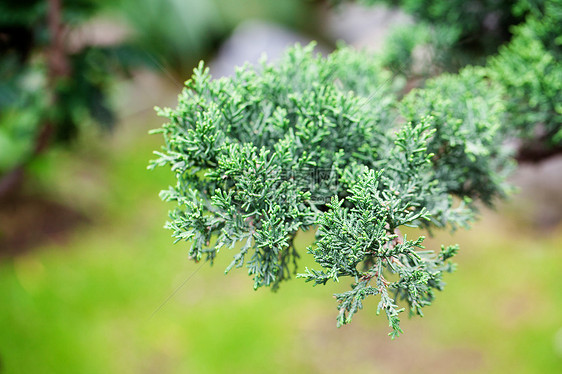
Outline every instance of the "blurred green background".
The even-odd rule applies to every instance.
[[[0,203],[0,373],[476,373],[562,373],[562,225],[559,220],[541,221],[541,202],[528,199],[553,182],[531,173],[532,178],[515,177],[523,190],[493,211],[484,211],[481,220],[469,231],[438,233],[426,243],[428,249],[459,242],[458,271],[448,276],[446,289],[425,312],[425,317],[403,321],[404,335],[391,342],[385,317],[375,315],[376,300],[369,300],[350,326],[335,328],[336,302],[330,295],[349,286],[345,284],[313,288],[298,279],[285,283],[277,294],[265,289],[253,291],[250,280],[243,270],[222,274],[232,257],[224,252],[213,267],[188,261],[186,244],[172,245],[169,231],[162,229],[169,207],[158,199],[158,191],[174,181],[166,170],[147,171],[145,167],[162,140],[157,136],[149,136],[147,130],[161,126],[151,107],[173,105],[182,81],[199,58],[210,57],[235,26],[246,19],[266,19],[312,35],[325,11],[322,5],[298,1],[123,0],[104,4],[92,25],[108,21],[129,29],[150,60],[156,61],[156,71],[135,70],[130,79],[116,79],[110,93],[116,109],[117,125],[111,134],[86,127],[67,148],[55,147],[30,164],[28,179],[18,195]],[[312,262],[303,249],[314,240],[312,231],[300,234],[301,267]]]

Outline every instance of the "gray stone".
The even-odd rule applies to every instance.
[[[209,65],[211,73],[214,77],[228,76],[233,74],[236,66],[241,66],[246,62],[256,65],[263,56],[267,56],[268,61],[274,62],[279,59],[285,50],[296,43],[303,45],[310,43],[312,39],[279,25],[263,21],[253,20],[247,21],[238,26],[233,33],[223,44],[220,48],[216,56]],[[316,49],[320,52],[326,52],[328,49],[319,45]]]
[[[341,40],[356,47],[374,51],[379,51],[383,48],[385,40],[392,28],[413,23],[413,19],[402,11],[396,8],[389,8],[381,5],[377,6],[367,7],[356,4],[344,4],[334,10],[327,13],[325,25],[325,33],[331,38],[335,40]]]

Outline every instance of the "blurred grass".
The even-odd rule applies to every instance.
[[[442,232],[427,242],[428,248],[437,248],[442,243],[461,243],[457,273],[445,277],[449,284],[423,318],[403,319],[405,335],[391,342],[385,317],[375,315],[376,300],[369,300],[350,326],[335,329],[336,308],[331,293],[348,288],[348,283],[313,288],[296,279],[284,284],[276,295],[267,290],[252,291],[252,282],[241,268],[225,277],[222,273],[232,256],[223,252],[214,268],[188,261],[186,244],[173,245],[169,233],[162,228],[169,207],[158,200],[157,192],[173,181],[165,170],[146,171],[146,165],[161,139],[146,135],[147,129],[159,126],[159,119],[149,111],[127,119],[113,139],[94,142],[84,140],[74,152],[54,151],[45,162],[53,165],[39,180],[50,193],[92,217],[92,223],[73,232],[64,242],[49,242],[22,256],[0,261],[0,373],[334,373],[339,372],[404,373],[562,373],[562,233],[560,229],[544,233],[517,228],[501,207],[498,212],[485,212],[483,219],[471,230],[450,235]],[[312,241],[313,232],[301,235],[301,249]],[[167,303],[161,305],[185,279],[189,279]],[[303,252],[305,265],[311,261]]]

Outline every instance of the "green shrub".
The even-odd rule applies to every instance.
[[[179,98],[177,109],[158,110],[169,121],[158,132],[164,135],[165,145],[150,167],[169,166],[175,173],[178,183],[160,194],[163,199],[177,204],[167,225],[176,241],[190,241],[190,256],[197,261],[203,258],[212,262],[222,247],[236,250],[227,272],[236,267],[246,266],[256,288],[267,285],[275,289],[297,269],[298,254],[292,241],[299,230],[316,229],[316,242],[307,249],[318,265],[306,269],[298,276],[316,285],[349,277],[352,290],[334,295],[339,305],[338,325],[349,323],[367,296],[380,296],[378,310],[386,313],[393,337],[401,333],[399,314],[407,307],[411,315],[422,314],[422,308],[433,301],[436,290],[443,290],[442,275],[455,267],[448,261],[458,250],[457,246],[442,246],[439,252],[423,250],[423,236],[411,240],[401,233],[403,226],[424,229],[467,227],[476,216],[478,205],[491,206],[510,191],[505,178],[514,167],[513,154],[524,151],[515,141],[537,141],[541,147],[556,147],[562,136],[560,117],[561,74],[560,55],[562,9],[559,0],[536,2],[522,1],[512,4],[502,1],[403,1],[404,6],[437,25],[419,25],[394,33],[380,57],[343,47],[325,58],[314,54],[312,46],[291,48],[278,65],[243,66],[234,77],[213,80],[201,64]],[[514,28],[514,38],[482,67],[465,66],[457,74],[440,74],[400,98],[403,88],[397,75],[415,76],[415,49],[420,46],[437,51],[440,44],[456,49],[467,36],[481,37],[486,27],[482,17],[492,14],[505,28],[513,19],[527,15],[527,22]],[[446,51],[431,55],[430,64],[454,55]],[[445,70],[428,68],[426,75]],[[441,27],[451,34],[438,35]]]
[[[442,290],[442,274],[453,269],[448,260],[457,251],[456,247],[443,247],[439,253],[420,251],[424,237],[409,240],[398,231],[404,226],[424,228],[465,226],[474,218],[476,198],[490,204],[494,198],[506,194],[502,171],[510,165],[501,141],[499,121],[504,107],[498,103],[501,91],[470,70],[458,76],[445,76],[428,83],[427,91],[414,91],[401,103],[397,102],[392,75],[381,68],[381,61],[375,56],[343,47],[325,58],[314,54],[311,46],[291,48],[278,65],[244,66],[231,78],[213,80],[201,64],[180,96],[177,109],[158,110],[169,122],[157,131],[165,137],[165,147],[150,167],[168,166],[175,172],[177,184],[162,192],[161,197],[177,204],[167,224],[177,241],[191,242],[190,256],[197,261],[203,258],[212,261],[221,248],[238,248],[228,269],[245,266],[254,280],[254,288],[269,286],[275,289],[295,271],[298,257],[293,240],[298,231],[317,227],[317,242],[308,249],[322,270],[307,269],[300,276],[316,285],[348,276],[353,284],[351,291],[336,295],[340,310],[338,325],[348,323],[367,295],[380,295],[379,310],[385,310],[394,337],[401,332],[398,315],[403,310],[397,304],[403,299],[412,314],[421,314],[421,308],[432,303],[435,290]],[[407,124],[400,120],[396,109],[402,107]],[[463,96],[467,101],[454,102],[451,95]]]

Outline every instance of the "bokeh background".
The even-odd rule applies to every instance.
[[[227,75],[245,61],[257,61],[265,51],[272,60],[292,43],[318,40],[320,52],[329,52],[338,40],[375,50],[382,48],[389,29],[413,22],[411,17],[395,9],[349,6],[331,10],[323,1],[280,0],[133,0],[93,1],[62,1],[62,7],[77,3],[63,38],[69,49],[80,51],[91,47],[110,52],[126,68],[107,76],[87,75],[85,87],[101,87],[109,93],[104,105],[113,108],[109,129],[92,125],[80,102],[69,101],[71,124],[77,128],[71,139],[53,141],[49,148],[25,164],[25,175],[0,199],[0,373],[533,373],[561,373],[562,365],[562,158],[554,158],[538,164],[522,165],[510,179],[519,190],[509,200],[498,203],[494,211],[483,209],[481,218],[470,231],[438,232],[426,242],[428,249],[444,244],[459,243],[458,270],[446,278],[447,286],[422,318],[403,319],[404,336],[390,341],[386,317],[375,315],[376,301],[370,300],[350,325],[336,329],[336,303],[331,295],[348,287],[345,283],[313,288],[298,279],[286,282],[276,294],[266,289],[255,291],[243,269],[223,275],[231,256],[223,252],[214,266],[194,263],[187,258],[187,243],[173,245],[169,232],[163,229],[169,207],[158,199],[158,192],[174,182],[168,170],[146,171],[146,166],[163,139],[147,132],[162,125],[152,107],[173,106],[184,81],[201,58],[209,62],[213,76]],[[4,128],[0,132],[0,168],[5,174],[27,153],[34,153],[24,134]],[[39,20],[49,1],[20,1],[19,17]],[[313,231],[298,234],[303,267],[311,262],[304,249],[313,242]],[[31,57],[39,62],[24,82],[49,90],[39,83],[40,57]],[[0,86],[0,110],[6,110],[10,93],[7,79]],[[38,109],[26,100],[13,117],[26,122],[21,113]],[[101,56],[84,58],[94,68]],[[5,12],[0,21],[10,18]]]

